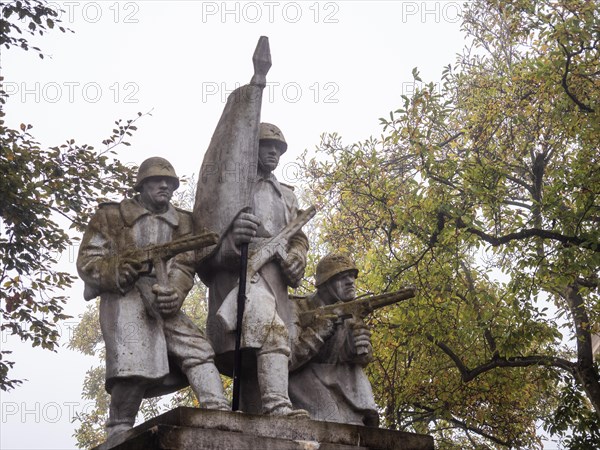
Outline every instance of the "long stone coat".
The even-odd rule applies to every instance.
[[[252,281],[252,287],[248,293],[244,317],[242,339],[242,349],[259,349],[289,353],[288,328],[293,320],[290,301],[288,297],[288,282],[281,271],[279,261],[273,261],[263,266]],[[201,278],[209,287],[209,308],[207,322],[207,335],[217,355],[216,361],[220,371],[229,374],[232,368],[231,353],[235,346],[235,334],[233,329],[224,325],[217,314],[230,291],[237,288],[239,280],[239,251],[234,245],[230,234],[226,232],[219,248],[213,257],[206,260],[200,269]],[[250,245],[250,253],[264,240],[277,234],[298,215],[298,203],[291,187],[279,183],[273,175],[265,179],[259,179],[255,185],[252,194],[253,212],[262,222],[255,239]],[[294,252],[306,261],[306,254],[308,250],[308,241],[304,233],[300,232],[291,238],[288,244],[288,252]],[[235,323],[234,310],[224,309],[219,314],[229,314],[228,323]]]
[[[307,410],[313,419],[318,420],[372,426],[378,426],[377,406],[373,397],[372,387],[361,365],[356,362],[357,356],[350,326],[347,321],[339,326],[331,337],[325,341],[311,328],[301,328],[297,318],[301,312],[311,310],[325,305],[317,293],[296,301],[294,306],[295,326],[295,337],[292,341],[292,355],[290,361],[289,394],[294,408],[301,408]]]
[[[170,373],[168,352],[187,354],[178,361],[189,360],[188,353],[195,359],[213,359],[212,350],[205,339],[191,321],[180,310],[174,317],[164,320],[158,319],[144,307],[143,295],[152,302],[156,296],[150,290],[156,279],[153,272],[140,277],[133,287],[123,289],[119,284],[117,271],[118,255],[129,249],[164,243],[192,233],[191,213],[171,207],[163,214],[152,214],[141,205],[136,198],[116,203],[102,204],[91,220],[84,234],[79,251],[77,266],[79,274],[85,283],[84,299],[90,300],[100,296],[100,323],[106,347],[106,388],[109,393],[116,378],[135,377],[159,383]],[[170,260],[167,265],[169,281],[176,290],[182,303],[193,284],[194,270],[193,252],[186,252]],[[188,350],[189,342],[203,349]]]

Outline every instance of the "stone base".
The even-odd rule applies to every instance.
[[[112,446],[101,445],[95,450],[163,450],[349,450],[434,450],[434,445],[432,436],[401,432],[377,428],[318,421],[307,419],[268,416],[180,407],[161,415],[138,426],[126,433],[126,440]]]

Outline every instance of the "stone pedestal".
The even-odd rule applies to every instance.
[[[112,447],[100,446],[95,449],[134,450],[314,450],[433,450],[434,446],[432,436],[394,431],[384,429],[310,420],[246,414],[181,407],[159,416],[136,427],[128,433],[125,441]]]

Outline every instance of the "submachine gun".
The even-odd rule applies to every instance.
[[[131,249],[123,253],[120,257],[124,259],[130,259],[138,262],[143,266],[139,273],[144,274],[150,273],[153,266],[155,271],[157,282],[160,286],[169,286],[169,277],[167,269],[167,264],[168,260],[184,252],[195,250],[200,250],[218,243],[219,235],[216,233],[208,231],[201,234],[187,236],[162,244],[152,245],[137,249]],[[163,319],[154,302],[144,296],[142,296],[146,309],[153,317],[159,321]]]
[[[380,308],[405,300],[415,297],[416,291],[416,287],[406,287],[398,291],[376,295],[364,296],[348,302],[339,302],[329,305],[323,306],[310,310],[299,313],[299,322],[302,327],[310,327],[317,319],[327,319],[332,320],[337,323],[343,322],[344,320],[353,319],[357,321],[361,321],[372,312]]]

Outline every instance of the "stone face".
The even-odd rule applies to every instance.
[[[133,450],[175,449],[182,450],[234,449],[239,450],[367,450],[434,450],[433,439],[429,436],[395,431],[377,428],[309,420],[311,419],[256,415],[190,408],[178,408],[140,425],[129,432],[131,437],[126,441],[114,447],[100,447],[96,449]]]

